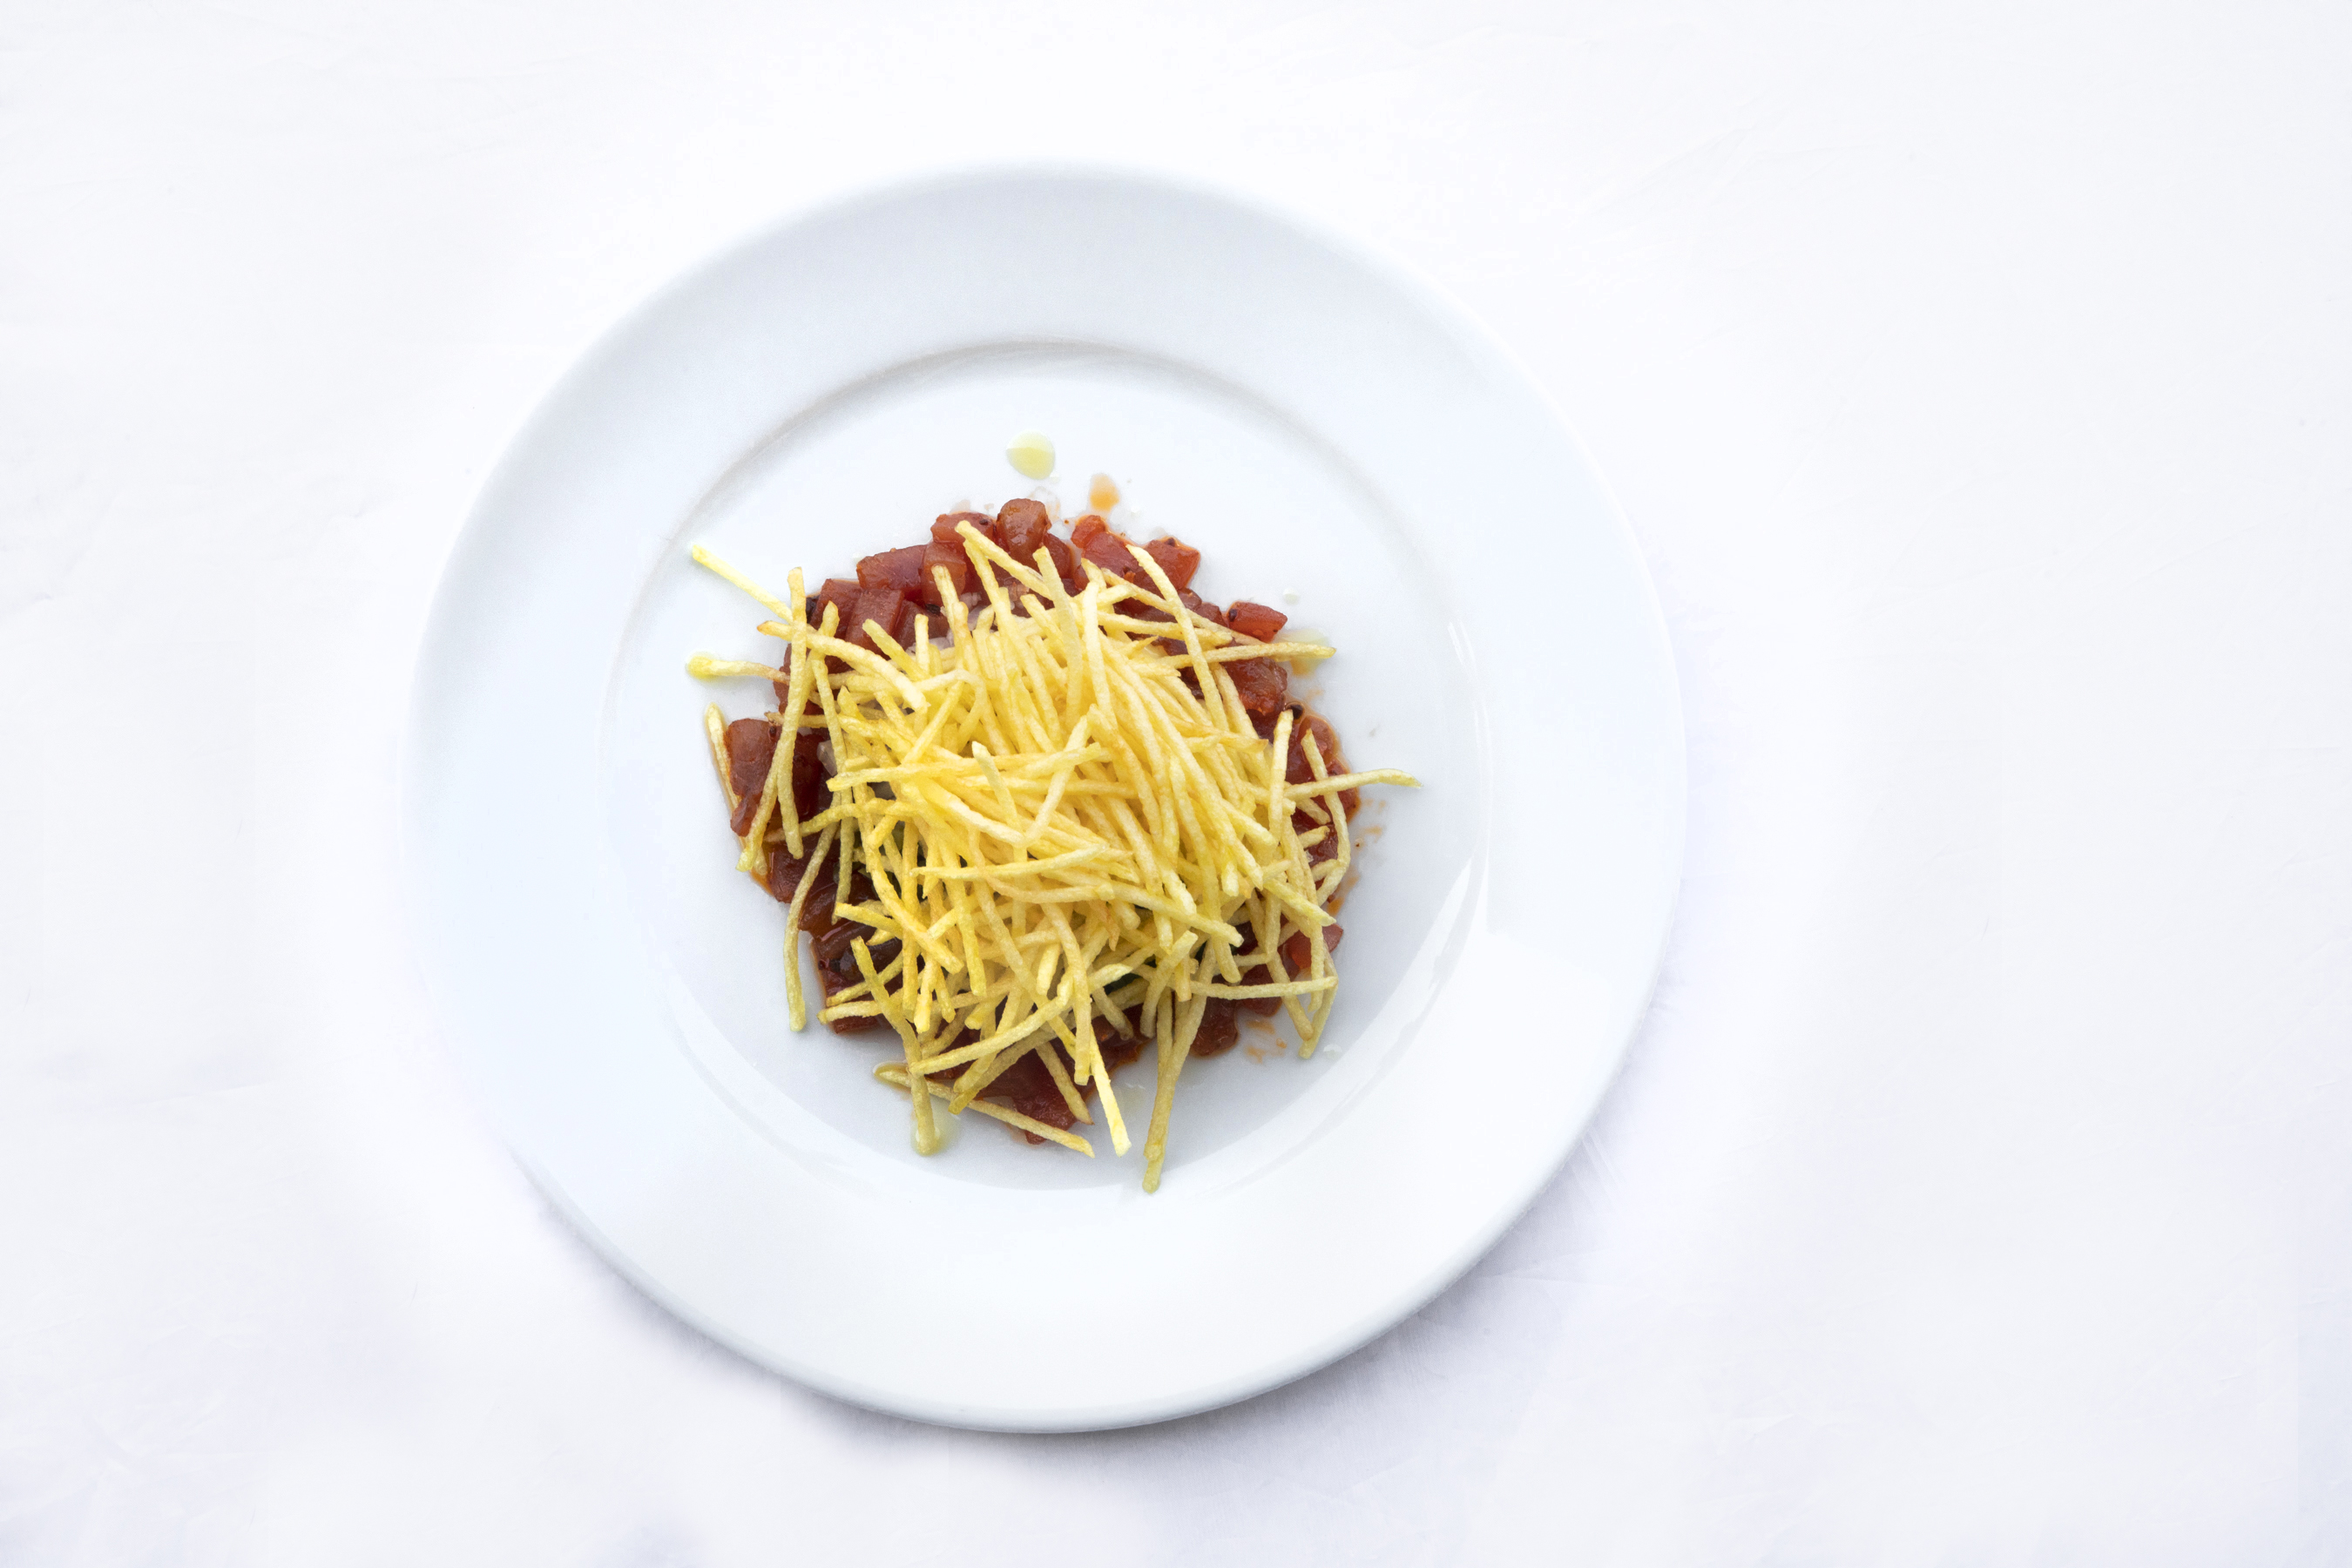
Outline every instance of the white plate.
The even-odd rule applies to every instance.
[[[794,220],[705,265],[616,328],[546,399],[487,484],[439,587],[416,682],[406,759],[408,865],[425,970],[448,1033],[532,1175],[618,1268],[680,1316],[772,1367],[853,1402],[947,1424],[1071,1430],[1151,1421],[1244,1397],[1330,1362],[1415,1310],[1486,1249],[1561,1163],[1618,1061],[1647,997],[1677,888],[1684,794],[1679,703],[1654,595],[1626,529],[1580,453],[1521,373],[1452,305],[1356,249],[1232,200],[1124,176],[1020,173],[893,190]],[[1141,507],[1135,524],[1201,545],[1205,594],[1275,601],[1341,647],[1316,685],[1354,764],[1409,768],[1426,787],[1379,794],[1345,919],[1341,1001],[1318,1056],[1237,1051],[1186,1070],[1160,1194],[1141,1194],[1137,1162],[1028,1146],[974,1117],[936,1158],[911,1152],[904,1100],[869,1078],[878,1041],[784,1029],[778,908],[734,871],[688,654],[763,653],[757,606],[687,562],[697,540],[776,586],[793,565],[839,575],[863,552],[919,539],[938,511],[1027,492],[1003,447],[1031,426],[1056,438],[1066,500],[1107,470]],[[1121,1076],[1131,1122],[1150,1105],[1149,1062]],[[730,714],[767,706],[765,689],[719,689]]]

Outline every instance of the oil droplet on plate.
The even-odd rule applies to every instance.
[[[1015,437],[1006,449],[1007,458],[1013,468],[1026,478],[1042,480],[1052,473],[1055,463],[1055,454],[1053,443],[1045,434],[1034,431],[1025,431]]]
[[[1097,473],[1091,478],[1088,492],[1088,506],[1095,512],[1108,512],[1118,505],[1121,498],[1118,487],[1109,476]]]

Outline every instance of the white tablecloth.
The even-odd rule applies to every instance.
[[[2340,5],[1010,5],[16,4],[0,32],[0,1562],[31,1564],[1430,1563],[2249,1563],[2351,1557],[2352,779],[2352,19]],[[812,199],[961,160],[1102,157],[1240,186],[1373,239],[1439,279],[1521,353],[1620,493],[1658,577],[1685,685],[1693,777],[1687,882],[1657,1002],[1597,1123],[1564,1175],[1488,1259],[1425,1311],[1339,1366],[1234,1410],[1123,1434],[1055,1439],[961,1435],[849,1409],[758,1370],[677,1325],[604,1268],[533,1193],[461,1089],[423,1006],[397,892],[393,763],[425,602],[477,483],[543,387],[630,303],[713,247]]]

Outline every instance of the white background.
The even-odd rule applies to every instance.
[[[2352,16],[2339,5],[1028,5],[6,4],[0,49],[0,1563],[720,1565],[782,1563],[2273,1563],[2352,1556]],[[1685,687],[1693,777],[1687,881],[1656,1005],[1597,1124],[1559,1183],[1461,1286],[1349,1361],[1244,1407],[1149,1430],[1056,1440],[957,1434],[850,1410],[757,1370],[675,1324],[596,1261],[529,1188],[459,1089],[422,1005],[395,889],[394,764],[409,669],[433,580],[477,484],[539,392],[629,304],[712,248],[815,197],[963,159],[1103,156],[1235,184],[1379,242],[1441,280],[1521,353],[1619,491],[1659,580]],[[1542,601],[1511,592],[1494,606],[1540,633]]]

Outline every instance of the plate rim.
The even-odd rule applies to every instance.
[[[472,495],[436,574],[412,664],[396,752],[398,854],[404,919],[435,1035],[518,1167],[604,1264],[683,1323],[752,1363],[834,1398],[877,1412],[967,1429],[1031,1432],[1109,1430],[1181,1418],[1268,1394],[1344,1359],[1413,1315],[1461,1280],[1557,1180],[1587,1136],[1644,1030],[1678,918],[1687,847],[1688,740],[1677,660],[1650,563],[1623,508],[1576,429],[1529,367],[1469,308],[1417,266],[1362,237],[1254,192],[1192,175],[1090,159],[977,160],[831,192],[740,231],[610,313],[514,419]],[[1398,293],[1415,312],[1486,361],[1540,411],[1550,431],[1572,451],[1609,529],[1634,568],[1638,617],[1658,657],[1662,728],[1671,741],[1661,903],[1635,1004],[1559,1152],[1509,1204],[1497,1204],[1465,1230],[1453,1256],[1402,1295],[1380,1301],[1274,1372],[1258,1369],[1122,1410],[1069,1419],[971,1408],[950,1399],[911,1399],[865,1388],[805,1359],[744,1343],[685,1295],[670,1289],[601,1226],[521,1142],[483,1066],[464,1045],[446,987],[434,973],[422,811],[429,668],[448,638],[459,568],[497,525],[492,505],[529,445],[557,419],[568,395],[592,382],[639,326],[793,231],[978,185],[1105,182],[1234,210],[1338,258]]]

